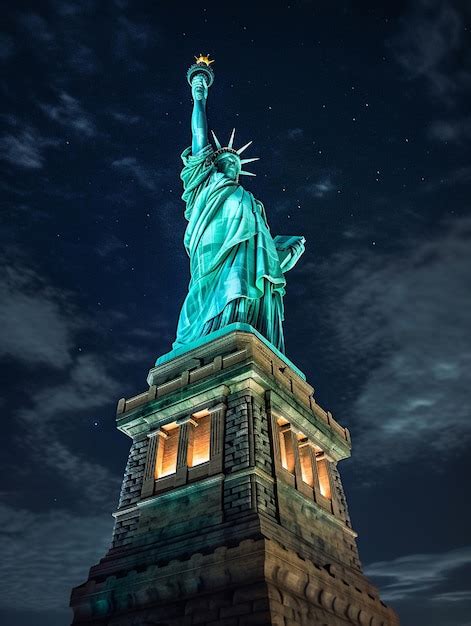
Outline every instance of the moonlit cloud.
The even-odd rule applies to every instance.
[[[442,142],[448,142],[460,144],[471,138],[471,117],[463,117],[463,118],[447,120],[437,120],[432,123],[429,128],[429,137]]]
[[[96,129],[93,121],[90,115],[86,113],[78,100],[67,93],[63,91],[58,96],[58,101],[56,104],[40,103],[39,106],[48,118],[73,131],[83,137],[91,137],[95,135]]]
[[[37,170],[43,168],[45,161],[44,148],[57,145],[57,141],[52,139],[48,139],[40,135],[36,130],[29,126],[19,128],[19,122],[15,121],[16,128],[12,129],[0,138],[0,159],[10,164],[24,169]]]
[[[141,116],[133,114],[128,114],[118,111],[111,111],[112,117],[117,121],[123,124],[130,125],[135,125],[141,121]]]
[[[448,224],[436,238],[426,242],[411,241],[400,257],[364,254],[360,257],[344,254],[321,268],[335,300],[332,306],[331,321],[344,356],[350,360],[350,366],[360,371],[363,363],[374,358],[375,367],[370,366],[351,410],[351,418],[355,425],[355,447],[362,451],[361,462],[364,466],[391,466],[424,456],[430,460],[437,452],[443,459],[466,446],[471,440],[471,337],[469,331],[469,312],[471,308],[471,221],[464,219]]]
[[[370,564],[365,567],[365,574],[375,580],[381,587],[383,600],[391,602],[412,598],[422,598],[427,597],[436,602],[462,602],[471,600],[471,595],[469,591],[455,591],[447,592],[440,590],[440,586],[447,582],[451,574],[463,567],[471,565],[471,546],[461,548],[441,553],[413,554],[397,558],[390,561],[383,561]]]
[[[112,167],[128,176],[132,177],[145,189],[152,191],[155,189],[156,173],[149,168],[143,165],[134,157],[123,157],[125,158],[118,159],[112,162]]]
[[[315,197],[318,198],[322,198],[329,193],[335,189],[335,187],[329,178],[323,178],[308,187],[307,191]]]

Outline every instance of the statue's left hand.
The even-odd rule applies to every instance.
[[[292,252],[294,259],[295,257],[295,263],[299,258],[304,252],[305,250],[305,238],[302,236],[296,240],[292,246]]]
[[[291,240],[288,247],[286,247],[286,237],[275,237],[275,242],[280,260],[281,268],[284,274],[291,269],[292,269],[305,250],[305,239],[304,236],[294,237],[287,238]]]

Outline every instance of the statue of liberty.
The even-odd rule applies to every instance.
[[[228,145],[223,147],[213,132],[214,149],[208,139],[206,108],[208,89],[214,78],[209,57],[200,55],[187,73],[193,99],[193,109],[191,121],[192,144],[182,152],[183,168],[181,175],[184,191],[182,198],[186,204],[185,217],[188,221],[184,241],[190,260],[191,279],[188,293],[181,310],[174,349],[188,347],[197,340],[234,322],[245,323],[254,328],[284,354],[283,319],[283,297],[285,293],[285,273],[294,266],[304,250],[304,237],[271,237],[263,204],[239,183],[239,175],[253,175],[243,170],[242,166],[258,158],[241,158],[241,154],[252,142],[236,150],[233,146],[235,130],[232,131]]]

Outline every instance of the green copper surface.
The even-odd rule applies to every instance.
[[[280,358],[284,362],[304,380],[306,380],[304,373],[291,362],[286,356],[273,346],[273,344],[269,341],[250,325],[245,323],[235,322],[224,327],[205,336],[202,336],[190,344],[172,350],[172,351],[161,356],[157,359],[155,365],[161,365],[192,350],[200,347],[209,342],[220,338],[234,331],[250,332],[256,336]]]
[[[207,133],[206,103],[209,85],[203,74],[196,72],[191,79],[194,104],[192,116],[192,145],[182,152],[183,168],[181,175],[184,191],[182,198],[186,204],[185,217],[188,221],[184,242],[190,259],[191,281],[180,315],[174,349],[191,349],[200,338],[234,323],[246,324],[255,329],[279,351],[284,353],[283,322],[283,297],[285,293],[285,272],[292,268],[304,250],[304,237],[271,237],[263,204],[238,182],[241,171],[241,159],[232,145],[234,133],[221,159],[221,149],[215,151],[209,143]]]

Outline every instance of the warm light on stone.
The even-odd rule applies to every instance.
[[[319,479],[320,491],[322,496],[328,499],[332,498],[330,482],[329,477],[329,469],[328,462],[325,458],[321,458],[317,460],[317,467]]]
[[[314,484],[314,477],[312,463],[312,457],[310,447],[307,439],[302,439],[298,444],[300,463],[301,467],[302,479],[305,483],[312,487]]]
[[[194,428],[191,454],[188,455],[188,466],[193,467],[209,461],[210,457],[210,438],[211,418],[208,413],[202,417],[197,418],[197,413],[192,416],[198,419],[196,419],[197,426]]]
[[[164,429],[167,437],[161,439],[159,445],[159,451],[157,457],[155,475],[157,479],[165,477],[176,472],[176,468],[178,447],[179,427],[175,425],[173,425]]]

